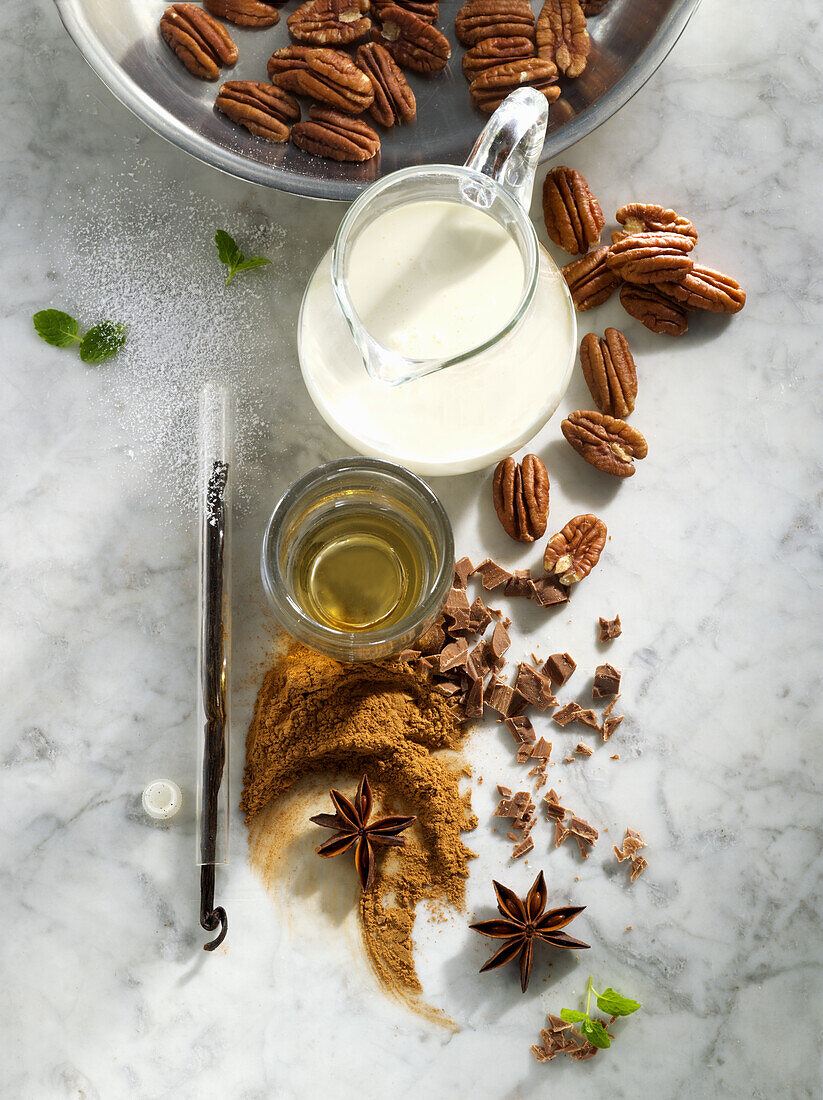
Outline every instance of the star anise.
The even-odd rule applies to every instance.
[[[311,817],[311,821],[323,827],[336,830],[336,834],[316,849],[317,854],[324,857],[332,857],[347,851],[355,845],[355,862],[363,891],[368,890],[373,882],[375,870],[374,847],[405,847],[405,839],[397,835],[412,825],[417,818],[413,816],[390,815],[369,823],[373,800],[368,777],[364,773],[353,802],[339,791],[332,789],[330,795],[337,812],[333,814],[319,814]]]
[[[585,949],[591,946],[567,935],[560,930],[570,923],[585,907],[563,907],[546,911],[547,892],[544,877],[541,870],[525,899],[521,900],[511,889],[493,880],[499,911],[503,919],[492,919],[471,925],[472,929],[491,937],[505,939],[503,946],[480,968],[482,973],[519,958],[522,991],[526,992],[532,968],[535,938],[556,947],[571,949]]]

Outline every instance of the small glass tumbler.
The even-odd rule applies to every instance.
[[[439,499],[423,481],[399,465],[373,458],[346,458],[320,466],[297,481],[277,503],[264,536],[261,558],[262,580],[277,619],[289,634],[317,651],[345,662],[376,660],[394,655],[411,645],[439,616],[453,582],[454,542],[450,521]],[[413,586],[403,594],[407,604],[401,612],[365,628],[348,630],[324,623],[310,604],[303,581],[307,548],[322,544],[324,531],[347,525],[356,531],[359,516],[370,530],[384,521],[387,528],[398,533],[412,568]],[[403,575],[402,585],[412,581]]]

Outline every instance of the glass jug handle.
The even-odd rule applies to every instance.
[[[510,193],[528,214],[530,205],[536,169],[545,138],[548,119],[548,103],[545,97],[531,88],[520,88],[509,94],[493,114],[476,141],[465,166],[492,178]],[[467,198],[481,206],[485,205],[482,194],[466,194]]]

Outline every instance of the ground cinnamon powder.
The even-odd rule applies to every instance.
[[[464,908],[468,860],[474,856],[459,835],[477,826],[468,795],[459,792],[459,780],[469,772],[460,753],[467,732],[452,704],[417,671],[399,661],[345,665],[298,645],[273,665],[262,683],[247,738],[242,808],[250,826],[266,806],[308,775],[331,771],[341,777],[337,785],[352,796],[357,780],[366,771],[375,793],[375,812],[414,813],[418,821],[405,834],[406,848],[379,851],[374,885],[359,901],[364,945],[376,974],[386,988],[412,1004],[421,988],[414,965],[412,941],[416,905],[425,900],[433,907]],[[315,812],[329,812],[325,801]]]

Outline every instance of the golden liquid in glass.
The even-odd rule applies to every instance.
[[[378,627],[387,627],[401,619],[419,603],[424,581],[424,568],[419,541],[396,517],[375,509],[371,511],[343,508],[325,518],[306,536],[297,550],[294,571],[295,596],[306,613],[325,626],[345,632],[373,630]]]

